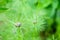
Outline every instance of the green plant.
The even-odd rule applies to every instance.
[[[0,7],[1,5],[0,10],[0,40],[60,40],[59,37],[60,39],[60,32],[59,34],[60,26],[60,20],[59,22],[60,18],[60,4],[59,6],[60,2],[59,0],[2,0],[2,2],[0,2]],[[57,26],[56,27],[54,26],[55,24],[53,26],[51,25],[55,22],[57,22]],[[54,34],[53,30],[55,27],[56,31]]]

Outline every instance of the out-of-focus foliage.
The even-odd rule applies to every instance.
[[[51,39],[55,40],[55,36],[56,38],[56,40],[60,40],[60,32],[59,34],[60,30],[60,20],[59,22],[60,18],[60,5],[59,7],[60,1],[58,0],[1,0],[0,3],[0,40],[42,40],[41,36],[40,33],[41,35],[40,31],[47,31],[48,34],[49,30],[51,30],[51,25],[53,22],[55,12],[57,16],[56,15],[56,20],[58,24],[58,26],[56,26],[57,31],[56,32],[56,33],[52,35],[53,34],[49,34],[47,38],[45,39],[48,40],[53,40]],[[21,23],[21,26],[20,27],[16,27],[15,25],[17,22]],[[57,11],[58,12],[55,11],[56,9]]]

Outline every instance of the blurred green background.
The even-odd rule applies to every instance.
[[[0,0],[0,40],[60,40],[60,6],[59,3],[60,5],[60,0]],[[56,30],[55,34],[53,31],[55,27]],[[54,22],[56,21],[57,23],[57,27]],[[54,23],[54,26],[51,25]]]

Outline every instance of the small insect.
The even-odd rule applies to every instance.
[[[16,22],[15,25],[16,27],[20,27],[21,25],[21,23],[20,22]]]

